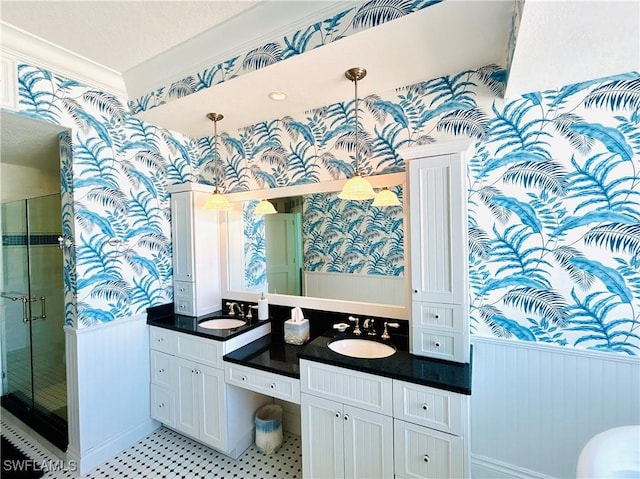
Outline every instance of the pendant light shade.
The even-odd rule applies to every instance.
[[[230,205],[228,201],[221,193],[218,188],[220,181],[216,174],[215,183],[215,190],[205,203],[205,208],[208,209],[217,210],[221,211],[230,209]],[[214,159],[214,165],[217,161],[217,145],[218,141],[217,132],[217,122],[224,118],[222,114],[214,113],[210,113],[206,115],[209,120],[213,121],[214,125],[214,147],[213,151]]]
[[[217,188],[216,188],[214,192],[207,199],[205,203],[205,209],[220,210],[230,210],[230,205],[227,199],[221,194]]]
[[[272,203],[267,200],[263,200],[258,203],[258,204],[255,209],[255,215],[275,214],[278,212],[277,211],[273,205]]]
[[[376,195],[370,183],[364,178],[357,173],[355,173],[353,177],[348,180],[344,185],[342,190],[338,195],[339,198],[347,200],[368,200],[374,198]]]
[[[347,200],[356,200],[360,201],[375,198],[375,193],[371,185],[365,178],[360,175],[359,168],[359,137],[358,133],[359,125],[358,117],[359,113],[358,98],[358,91],[357,89],[358,81],[365,77],[367,72],[364,68],[357,67],[349,69],[345,73],[345,77],[354,82],[355,98],[355,160],[354,175],[344,185],[342,190],[338,195],[339,198]]]
[[[371,206],[379,207],[394,206],[400,206],[400,202],[396,194],[390,190],[385,186],[376,196]]]

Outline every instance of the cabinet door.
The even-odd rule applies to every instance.
[[[226,404],[224,398],[225,390],[224,371],[205,366],[197,365],[196,374],[198,380],[199,386],[197,391],[201,414],[200,421],[201,426],[200,437],[201,441],[213,447],[224,451],[227,449],[226,418]]]
[[[393,478],[394,474],[393,459],[393,421],[391,417],[348,406],[344,406],[343,422],[344,426],[344,440],[345,446],[344,453],[345,477],[357,479],[378,478]]]
[[[395,469],[397,478],[450,478],[455,479],[464,477],[463,438],[439,432],[425,427],[418,426],[395,419],[394,429],[395,449]]]
[[[159,421],[169,427],[175,427],[175,421],[173,397],[173,393],[167,389],[152,383],[151,388],[151,417]]]
[[[175,427],[178,431],[195,438],[199,438],[199,433],[200,429],[198,409],[199,409],[197,392],[199,377],[196,373],[197,368],[195,363],[183,360],[179,358],[175,358],[176,365],[175,374],[175,384],[173,390],[176,396],[176,422]]]
[[[330,478],[341,479],[345,478],[344,465],[344,441],[343,437],[344,423],[342,405],[338,403],[306,394],[301,394],[301,417],[303,477],[307,479],[318,478]]]
[[[191,194],[186,192],[172,194],[171,199],[172,233],[173,265],[173,269],[174,281],[181,281],[194,282],[194,256],[193,233],[193,208]]]
[[[467,301],[466,275],[467,227],[465,173],[462,167],[463,162],[460,154],[450,154],[413,160],[409,162],[410,202],[411,279],[413,301],[424,301],[437,303],[462,304]]]

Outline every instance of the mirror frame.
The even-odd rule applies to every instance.
[[[384,304],[368,303],[303,296],[297,296],[269,293],[265,294],[271,304],[292,307],[297,307],[362,315],[385,317],[397,319],[408,319],[411,299],[409,279],[410,275],[409,241],[408,184],[405,172],[366,177],[374,188],[403,185],[404,189],[403,196],[404,250],[404,306]],[[295,196],[301,196],[309,194],[335,192],[340,191],[347,179],[336,180],[314,183],[225,194],[229,202],[237,202]],[[222,297],[240,301],[257,302],[258,294],[254,292],[229,290],[229,267],[228,256],[229,248],[228,241],[227,212],[220,217],[221,273],[221,281]]]

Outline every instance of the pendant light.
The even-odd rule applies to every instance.
[[[278,213],[273,204],[267,200],[261,200],[256,207],[254,213],[257,215],[274,214]]]
[[[228,201],[220,192],[218,188],[220,182],[217,174],[215,180],[215,189],[211,196],[210,195],[205,204],[205,209],[220,210],[230,210],[230,205]],[[217,161],[217,145],[218,141],[217,132],[217,122],[224,118],[222,114],[214,113],[210,113],[206,115],[209,120],[213,121],[214,125],[214,147],[213,151],[214,157],[214,166]]]
[[[367,200],[375,197],[375,193],[370,183],[365,178],[360,175],[359,168],[359,141],[358,130],[359,126],[358,117],[359,112],[358,101],[358,91],[357,89],[358,81],[364,78],[367,72],[364,68],[355,67],[350,69],[345,72],[345,77],[354,82],[355,90],[355,166],[353,175],[344,185],[342,190],[337,197],[348,200]]]
[[[400,202],[396,194],[387,187],[383,187],[381,191],[377,194],[371,206],[377,207],[396,206],[400,206]]]

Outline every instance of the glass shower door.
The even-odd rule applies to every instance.
[[[2,234],[3,238],[2,257],[2,301],[4,324],[2,346],[6,371],[3,395],[3,405],[60,448],[65,450],[67,439],[67,412],[64,319],[63,257],[57,241],[61,233],[61,209],[60,195],[51,195],[32,199],[2,204]]]

